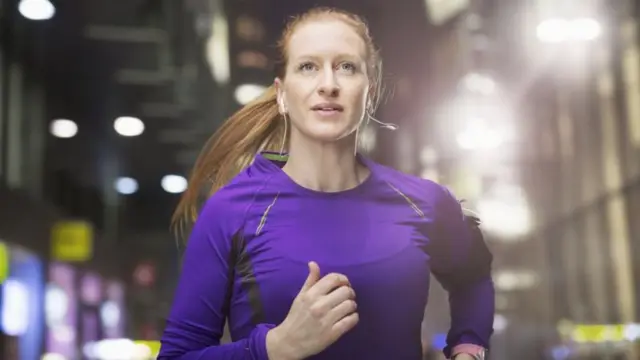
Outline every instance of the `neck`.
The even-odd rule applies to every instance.
[[[353,135],[336,142],[326,143],[305,139],[301,136],[292,136],[290,141],[289,156],[283,170],[293,181],[306,188],[317,191],[330,192],[338,192],[357,187],[369,174],[369,169],[358,162],[355,154],[356,148],[355,133]]]

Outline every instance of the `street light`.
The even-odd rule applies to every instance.
[[[536,31],[537,38],[544,43],[554,43],[556,44],[570,42],[583,42],[592,41],[598,38],[602,32],[602,26],[598,21],[592,18],[578,18],[574,19],[552,18],[543,21],[537,26]]]
[[[497,189],[498,191],[490,196],[484,197],[479,200],[477,204],[477,210],[482,220],[483,227],[487,232],[492,233],[504,240],[517,239],[529,233],[533,229],[532,218],[529,204],[525,197],[523,190],[518,187],[504,184]]]
[[[462,80],[462,84],[466,90],[479,94],[487,96],[491,95],[495,93],[497,87],[495,81],[489,76],[482,74],[473,72],[466,75]]]
[[[119,177],[115,183],[115,187],[117,192],[123,195],[129,195],[133,194],[138,191],[139,185],[138,187],[138,183],[135,179],[128,177]]]
[[[260,96],[266,89],[266,87],[261,85],[255,84],[242,84],[237,87],[234,94],[235,98],[238,103],[242,105],[246,105]]]
[[[493,277],[496,289],[500,291],[506,291],[504,292],[530,289],[536,285],[539,279],[536,272],[529,270],[519,269],[517,270],[501,270],[495,271]]]
[[[18,6],[18,9],[21,15],[30,20],[38,21],[43,20],[48,20],[52,18],[55,14],[55,8],[53,4],[48,0],[21,0]]]
[[[57,119],[52,121],[50,125],[50,133],[54,136],[60,138],[71,138],[75,136],[78,132],[78,128],[77,124],[73,121],[68,119]]]
[[[114,122],[114,128],[119,135],[127,137],[139,136],[144,132],[145,126],[143,122],[139,118],[128,116],[123,116],[117,118]]]
[[[461,81],[461,85],[470,91],[459,95],[448,105],[444,108],[441,115],[442,119],[443,131],[454,131],[451,135],[455,140],[457,147],[463,150],[481,150],[484,155],[493,154],[495,150],[516,140],[516,126],[513,122],[513,114],[506,100],[493,94],[499,87],[488,75],[471,74]],[[484,93],[479,97],[477,93]]]
[[[504,143],[506,135],[502,130],[496,127],[489,127],[482,118],[471,118],[466,125],[465,129],[459,133],[456,139],[459,147],[465,150],[490,150],[495,149]]]
[[[571,22],[571,38],[575,40],[590,41],[597,39],[602,33],[602,28],[599,22],[594,19],[588,18],[579,18],[581,19],[576,19]]]
[[[188,186],[188,182],[183,176],[175,175],[167,175],[162,178],[161,183],[162,188],[167,192],[172,194],[176,194],[184,192]]]

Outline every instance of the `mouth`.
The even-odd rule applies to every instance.
[[[324,104],[319,104],[312,107],[311,110],[324,116],[330,116],[335,115],[343,111],[344,109],[341,105],[335,104],[326,103]]]

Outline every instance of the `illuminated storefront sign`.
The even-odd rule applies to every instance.
[[[640,324],[635,323],[629,324],[573,324],[561,323],[558,327],[558,332],[566,338],[577,343],[594,343],[617,342],[634,342],[640,340]]]
[[[2,333],[12,338],[2,338],[2,342],[10,339],[16,348],[14,353],[15,359],[24,360],[30,360],[38,357],[44,334],[42,324],[44,320],[44,310],[42,306],[42,301],[44,294],[44,288],[43,263],[36,255],[22,248],[16,246],[4,245],[3,251],[9,264],[4,269],[6,278],[0,287],[0,328]]]
[[[58,263],[51,263],[49,271],[49,282],[46,289],[45,301],[46,323],[47,327],[46,350],[47,354],[53,354],[68,359],[72,359],[76,358],[77,319],[78,305],[77,300],[78,296],[75,285],[75,269],[69,265]]]
[[[60,221],[52,228],[51,241],[52,258],[57,261],[74,262],[83,262],[91,259],[93,251],[93,228],[89,223],[82,221]]]
[[[125,309],[125,298],[124,287],[121,283],[114,281],[106,283],[106,293],[105,299],[100,308],[100,316],[102,324],[104,338],[112,339],[125,337],[125,318],[124,313]]]

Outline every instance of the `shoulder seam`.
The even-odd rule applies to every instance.
[[[259,192],[263,190],[271,181],[273,177],[276,174],[270,174],[263,182],[261,186],[257,187],[254,192],[252,200],[248,203],[242,215],[242,220],[240,224],[240,228],[236,231],[238,231],[242,229],[244,225],[244,221],[246,220],[247,216],[251,209],[254,204]]]

